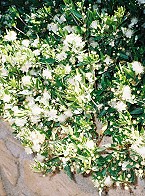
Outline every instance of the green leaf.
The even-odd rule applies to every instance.
[[[133,78],[134,78],[134,72],[124,67],[123,70],[124,68],[125,73]]]
[[[134,109],[134,110],[129,113],[131,114],[135,114],[133,115],[142,114],[143,113],[143,109],[141,108],[138,108]]]
[[[51,58],[45,59],[47,58],[42,58],[40,61],[44,63],[54,64],[55,63],[55,59]]]
[[[82,19],[82,17],[81,13],[76,10],[72,9],[71,12],[78,20],[81,19]]]
[[[74,180],[74,176],[72,172],[71,173],[71,169],[70,165],[66,165],[64,168],[64,170],[71,180]]]

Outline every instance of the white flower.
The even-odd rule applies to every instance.
[[[57,115],[57,110],[53,109],[50,110],[45,112],[46,114],[49,118],[49,120],[56,120],[58,116]]]
[[[98,22],[97,21],[93,21],[90,26],[91,26],[91,28],[97,29]]]
[[[37,40],[36,38],[32,44],[30,44],[34,47],[37,47],[39,42],[39,41],[38,37]]]
[[[58,25],[53,23],[47,25],[47,29],[50,31],[53,31],[55,34],[58,30]]]
[[[26,100],[28,103],[29,107],[30,107],[35,104],[34,98],[30,96],[28,96],[27,95]]]
[[[123,33],[127,38],[131,38],[133,34],[133,30],[125,28],[122,27],[121,29]]]
[[[44,105],[47,104],[51,97],[50,93],[49,93],[46,91],[44,91],[43,94],[42,98],[41,96],[40,102],[44,104]]]
[[[58,54],[57,53],[56,58],[57,60],[61,61],[67,58],[67,54],[64,52],[62,52]]]
[[[135,17],[131,19],[131,24],[130,22],[129,28],[131,28],[136,24],[138,23],[138,19]]]
[[[23,40],[22,43],[23,46],[28,47],[30,43],[30,41],[26,39],[27,40]]]
[[[144,72],[144,68],[141,64],[140,62],[136,61],[135,61],[130,64],[132,64],[132,68],[136,75],[139,74],[140,74]]]
[[[4,40],[7,41],[13,41],[17,39],[17,33],[13,31],[10,31],[6,33],[8,34],[4,36]]]
[[[10,103],[11,97],[11,96],[6,94],[4,94],[3,97],[3,101],[8,103],[9,101]]]
[[[94,149],[95,148],[95,144],[93,140],[88,140],[85,145],[88,149]]]
[[[22,82],[24,86],[32,84],[31,83],[31,77],[29,76],[23,76],[22,78]]]
[[[111,56],[107,56],[104,61],[107,65],[108,65],[113,62],[111,58],[109,57]]]
[[[72,68],[70,67],[72,66],[66,65],[65,68],[65,73],[68,74],[70,73]]]
[[[76,48],[81,48],[79,49],[83,48],[85,43],[83,42],[81,37],[78,35],[73,33],[68,35],[67,35],[64,41],[64,45],[68,47],[69,45],[71,47],[72,46]]]
[[[123,100],[130,101],[132,101],[131,90],[129,86],[124,86],[123,91],[123,92],[122,96]]]
[[[1,76],[5,77],[8,76],[8,72],[5,68],[2,68],[1,70],[0,68],[0,72]]]
[[[58,22],[61,24],[62,23],[66,21],[66,19],[64,15],[62,15],[59,20]]]
[[[2,55],[1,60],[2,63],[5,63],[6,61],[6,56],[4,55]]]
[[[25,147],[25,152],[28,154],[32,154],[33,152],[31,148],[29,147]]]
[[[30,122],[31,120],[32,124],[37,124],[40,120],[40,116],[33,115],[35,116],[31,115],[30,118]]]
[[[131,23],[133,24],[137,24],[138,23],[138,19],[135,17],[131,19]]]
[[[46,69],[42,71],[44,72],[42,73],[43,77],[45,77],[47,79],[52,79],[52,75],[50,70]]]
[[[68,33],[70,33],[74,31],[72,27],[68,25],[69,26],[66,26],[62,29],[68,31]]]
[[[110,42],[109,45],[113,47],[115,46],[115,44],[114,40]]]
[[[42,162],[43,162],[43,161],[45,158],[46,157],[40,154],[38,152],[37,155],[35,158],[37,161]]]
[[[42,110],[40,107],[35,104],[31,106],[31,111],[33,115],[37,115],[36,116],[41,114]]]
[[[21,113],[21,110],[19,110],[18,106],[15,106],[10,109],[13,111],[15,116],[16,116]]]
[[[139,4],[145,4],[145,0],[137,0]]]
[[[35,152],[39,152],[41,148],[40,144],[39,143],[35,143],[32,147],[33,151]]]
[[[126,110],[127,105],[125,104],[121,101],[120,101],[116,103],[115,108],[116,108],[118,112],[122,112],[122,111]]]
[[[126,161],[122,163],[122,169],[123,171],[127,170],[126,166],[130,163]]]
[[[62,113],[59,117],[58,115],[58,121],[62,123],[63,122],[65,121],[67,117],[63,114]]]
[[[98,46],[98,42],[91,40],[90,41],[90,45],[94,48],[96,48]]]
[[[131,147],[131,149],[132,149],[137,152],[140,156],[142,156],[143,159],[145,159],[145,146],[140,147],[139,148],[137,144],[133,144]]]
[[[42,144],[43,143],[45,139],[45,135],[40,133],[41,132],[36,131],[32,131],[30,134],[29,139],[35,144],[39,143]]]
[[[72,117],[72,115],[73,115],[71,110],[69,109],[64,112],[64,113],[66,117]]]
[[[32,66],[30,62],[26,61],[26,62],[21,68],[22,71],[24,72],[28,72],[29,68],[31,68],[31,66]]]
[[[125,33],[125,35],[127,38],[131,38],[133,34],[133,31],[131,29],[127,29]]]
[[[27,119],[25,118],[16,118],[15,120],[15,124],[20,127],[22,127],[27,123]]]
[[[35,56],[39,56],[40,54],[40,50],[37,49],[33,51],[33,52]]]
[[[74,77],[75,81],[81,82],[82,78],[80,74],[78,74]]]
[[[111,187],[113,183],[113,182],[110,176],[106,177],[106,178],[104,182],[104,185],[108,187]]]

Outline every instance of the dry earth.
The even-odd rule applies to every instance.
[[[38,173],[34,173],[29,165],[32,163],[32,156],[28,156],[25,152],[23,148],[17,140],[13,136],[10,128],[7,123],[4,123],[1,119],[0,124],[0,196],[98,196],[98,192],[93,186],[92,181],[88,178],[84,178],[80,175],[76,175],[76,183],[70,180],[65,173],[62,172],[52,177],[49,175],[45,177]],[[130,192],[120,189],[122,188],[112,189],[107,193],[109,194],[104,193],[101,195],[116,196],[128,196],[132,195],[137,196],[145,196],[145,183],[143,180],[139,180],[138,185],[132,188],[132,193],[128,193]]]

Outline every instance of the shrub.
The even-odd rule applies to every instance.
[[[143,36],[144,28],[144,1],[99,1],[77,1],[65,0],[63,1],[42,1],[40,5],[37,1],[26,1],[22,8],[11,1],[11,5],[6,8],[1,17],[1,24],[0,57],[1,62],[0,73],[0,99],[1,103],[0,110],[1,114],[12,126],[16,137],[21,140],[28,154],[33,154],[36,162],[34,169],[45,173],[58,171],[64,169],[69,176],[73,179],[75,173],[80,173],[86,175],[91,175],[95,186],[98,187],[100,192],[106,187],[110,187],[114,184],[123,184],[127,190],[131,183],[136,183],[136,176],[143,177],[145,168],[145,144],[144,140],[145,136],[144,128],[145,110],[144,98],[145,88],[144,68],[145,62],[143,58],[145,37]],[[103,143],[104,138],[108,138],[109,143]]]

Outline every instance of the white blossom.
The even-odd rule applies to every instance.
[[[8,34],[4,36],[4,40],[7,41],[15,41],[17,38],[17,33],[13,31],[10,31],[6,33]]]
[[[1,68],[0,71],[1,76],[5,77],[8,76],[8,72],[5,68]]]
[[[46,157],[40,154],[38,152],[37,155],[35,158],[35,160],[40,161],[38,162],[43,162],[43,161],[45,158]]]
[[[123,171],[127,170],[127,165],[130,163],[128,161],[124,161],[122,164],[122,169]]]
[[[64,113],[66,117],[72,117],[72,115],[73,115],[71,110],[69,109],[64,112]]]
[[[88,140],[85,144],[85,145],[88,149],[92,149],[92,151],[95,147],[95,144],[93,140]]]
[[[10,103],[11,97],[11,96],[7,94],[4,94],[3,97],[3,101],[8,103],[9,101]]]
[[[98,22],[96,20],[92,22],[90,26],[91,26],[91,28],[97,29]]]
[[[141,64],[140,62],[136,61],[135,61],[130,64],[132,64],[132,68],[136,75],[139,74],[140,74],[144,72],[144,68]]]
[[[22,82],[24,86],[32,84],[31,83],[31,77],[29,76],[23,76],[22,78]]]
[[[30,117],[30,122],[31,120],[32,124],[38,124],[36,123],[40,122],[41,118],[40,120],[40,116],[32,115]]]
[[[68,74],[70,73],[72,69],[71,67],[72,66],[66,65],[64,69],[65,69],[65,73]]]
[[[34,50],[33,52],[35,56],[39,56],[40,54],[40,50],[38,49]]]
[[[29,147],[25,147],[25,152],[28,154],[32,154],[33,152],[31,148]]]
[[[66,19],[64,15],[62,15],[59,19],[58,21],[60,24],[66,21]]]
[[[57,110],[53,109],[47,111],[45,111],[45,113],[49,118],[49,120],[56,120],[58,118],[57,114]]]
[[[129,101],[133,101],[132,100],[131,90],[129,86],[124,86],[123,91],[123,92],[122,96],[123,100]]]
[[[108,187],[111,187],[113,183],[113,182],[110,176],[107,176],[104,182],[104,185]]]
[[[67,54],[64,52],[62,52],[58,54],[57,53],[56,58],[57,60],[61,61],[67,58]]]
[[[145,4],[145,0],[137,0],[139,4]]]
[[[53,23],[47,25],[47,29],[50,31],[54,31],[52,32],[57,33],[58,29],[58,25]]]
[[[27,119],[25,118],[16,118],[15,120],[15,124],[20,127],[22,127],[27,123]]]
[[[68,31],[68,33],[72,33],[74,31],[72,27],[68,25],[69,26],[66,26],[62,29]]]
[[[123,33],[127,38],[131,38],[134,32],[132,31],[134,30],[132,30],[128,28],[129,29],[125,28],[121,27],[123,28],[121,28]]]
[[[32,147],[33,151],[35,152],[39,152],[41,148],[41,145],[39,143],[35,143]]]
[[[32,66],[31,62],[27,61],[26,62],[21,68],[22,71],[24,72],[28,72],[29,68],[33,67]]]
[[[31,45],[34,47],[37,47],[39,42],[39,39],[37,39],[39,38],[35,39]]]
[[[109,57],[111,56],[107,56],[104,61],[107,65],[108,65],[114,61]]]
[[[42,109],[37,105],[35,104],[31,106],[31,111],[33,115],[40,115],[42,111]]]
[[[65,121],[67,117],[63,114],[62,114],[58,116],[58,121],[62,123],[63,122]]]
[[[73,33],[68,35],[67,35],[64,41],[64,46],[65,44],[68,48],[68,46],[71,47],[72,46],[76,48],[80,48],[80,49],[84,47],[84,42],[83,42],[81,37],[78,35]]]
[[[50,70],[46,69],[42,71],[44,72],[42,73],[43,77],[45,77],[47,79],[52,79],[52,72]]]
[[[30,43],[30,41],[26,39],[27,40],[23,40],[22,43],[23,46],[28,47]]]
[[[127,106],[126,104],[121,101],[119,101],[119,103],[118,101],[114,107],[116,108],[118,112],[122,112],[122,111],[126,110]]]

